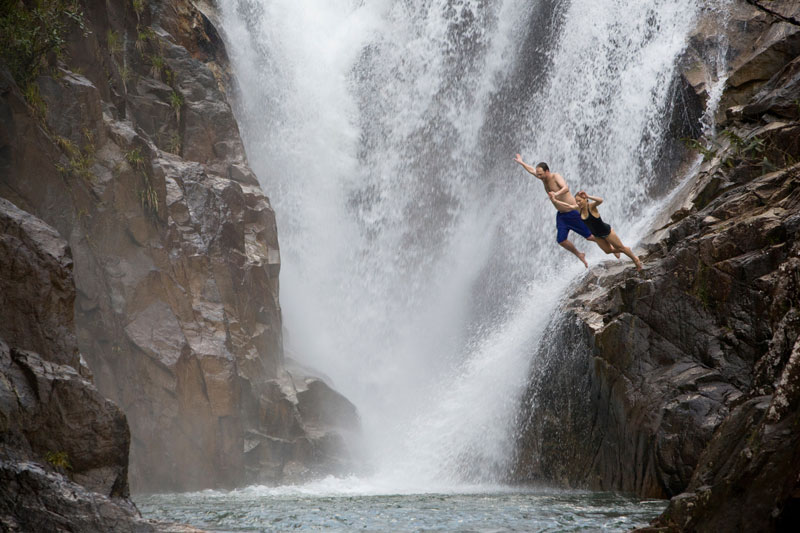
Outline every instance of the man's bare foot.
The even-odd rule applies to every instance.
[[[577,255],[578,257],[583,263],[588,270],[588,264],[586,260],[585,259],[585,253],[578,253]]]
[[[642,262],[638,258],[634,261],[636,266],[637,271],[642,271],[643,265],[642,267]]]
[[[620,252],[614,252],[613,255],[618,259],[620,259]]]

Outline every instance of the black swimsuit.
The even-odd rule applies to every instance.
[[[595,237],[604,238],[610,234],[611,230],[611,226],[603,221],[601,217],[596,217],[592,215],[590,210],[587,210],[588,217],[586,218],[581,217],[583,221]]]

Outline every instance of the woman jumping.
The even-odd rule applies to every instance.
[[[580,191],[575,195],[575,199],[581,218],[594,236],[598,245],[605,253],[618,255],[620,251],[632,259],[635,264],[638,271],[642,271],[642,264],[639,258],[633,253],[631,249],[625,246],[611,226],[603,221],[600,216],[597,207],[603,202],[602,198],[590,196],[584,191]]]

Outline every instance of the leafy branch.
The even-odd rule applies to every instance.
[[[34,2],[24,2],[17,0],[0,0],[0,62],[5,64],[18,84],[23,88],[36,79],[44,63],[45,58],[52,53],[62,56],[68,31],[75,26],[81,29],[84,35],[88,34],[84,17],[77,0],[41,0]]]
[[[688,137],[680,139],[689,150],[695,151],[703,155],[703,162],[707,162],[714,158],[717,153],[717,149],[707,147],[697,139]]]

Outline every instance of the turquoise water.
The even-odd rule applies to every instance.
[[[187,524],[215,532],[264,531],[328,531],[415,532],[442,531],[465,532],[532,532],[623,531],[645,525],[665,508],[667,502],[659,500],[640,500],[611,493],[573,491],[501,489],[483,492],[407,494],[356,494],[315,492],[299,487],[251,487],[234,491],[205,491],[193,493],[141,495],[134,498],[144,517]]]

